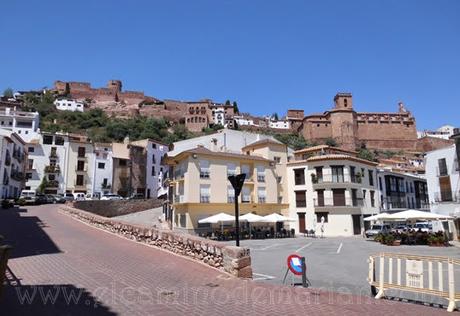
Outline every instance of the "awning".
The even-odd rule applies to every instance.
[[[295,219],[292,219],[284,216],[277,213],[272,213],[272,214],[264,216],[263,218],[264,219],[259,222],[266,222],[273,223],[278,222],[295,221]]]
[[[264,217],[252,213],[248,213],[246,214],[241,216],[238,218],[242,221],[246,221],[250,223],[258,222],[262,222],[264,218]]]
[[[391,214],[384,220],[391,220],[395,221],[400,220],[436,220],[449,219],[453,219],[453,217],[448,215],[436,214],[437,213],[426,212],[415,210],[407,210],[405,211],[400,212],[392,214]]]
[[[199,220],[198,223],[202,224],[207,223],[216,224],[214,223],[226,222],[230,222],[235,221],[235,217],[231,215],[224,213],[219,213],[218,214]]]
[[[381,213],[379,214],[378,214],[364,218],[364,221],[374,221],[383,220],[387,219],[390,214],[386,213]]]

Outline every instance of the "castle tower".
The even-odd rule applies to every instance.
[[[354,150],[357,146],[358,125],[357,120],[356,113],[353,109],[352,97],[351,93],[338,93],[334,98],[335,107],[330,112],[330,116],[332,131],[332,136],[344,149]]]
[[[107,88],[112,90],[116,92],[121,92],[122,88],[122,81],[120,80],[109,80],[107,84]]]

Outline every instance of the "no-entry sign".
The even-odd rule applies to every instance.
[[[293,274],[298,275],[302,275],[302,259],[299,255],[295,254],[291,254],[293,255],[288,256],[287,260],[287,264],[289,269]]]

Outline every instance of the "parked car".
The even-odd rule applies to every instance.
[[[140,193],[134,193],[128,198],[131,199],[142,199],[146,198],[144,196],[144,194]]]
[[[67,201],[65,197],[63,195],[55,194],[56,195],[51,195],[52,199],[53,197],[53,202],[51,203],[65,203]]]
[[[390,229],[390,225],[384,224],[374,224],[376,225],[372,225],[372,227],[368,230],[365,231],[365,235],[367,238],[374,237],[380,233],[384,233],[389,231]]]
[[[61,195],[66,202],[69,201],[73,201],[74,199],[74,195],[71,193],[66,193]]]
[[[397,226],[392,228],[391,231],[394,232],[401,233],[406,232],[412,228],[413,227],[411,227],[407,225],[397,225]]]
[[[123,199],[120,195],[116,194],[106,194],[101,197],[101,200],[123,200]]]
[[[33,190],[22,190],[19,198],[19,202],[20,200],[22,205],[22,203],[27,204],[36,204],[36,192]]]
[[[45,194],[39,193],[37,193],[36,196],[35,203],[36,205],[43,204],[47,204],[48,202],[48,200]]]
[[[55,203],[55,199],[54,199],[53,195],[49,194],[45,194],[46,203],[49,204],[53,204]]]
[[[427,222],[419,222],[414,225],[413,229],[417,231],[420,229],[423,232],[432,232],[432,224]]]

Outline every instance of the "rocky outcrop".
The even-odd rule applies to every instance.
[[[135,241],[153,246],[203,263],[215,268],[220,269],[236,277],[243,278],[252,278],[251,259],[249,249],[247,248],[225,245],[219,242],[206,239],[195,236],[173,231],[151,228],[119,221],[74,208],[66,205],[61,208],[62,211],[75,218],[96,227]]]

